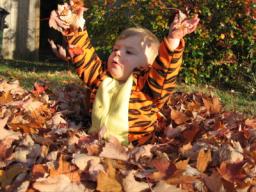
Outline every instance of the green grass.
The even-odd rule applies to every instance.
[[[65,84],[76,83],[80,84],[82,83],[79,79],[77,75],[75,73],[73,68],[71,64],[65,63],[58,63],[54,64],[50,63],[35,62],[21,61],[4,61],[0,66],[0,76],[4,78],[11,79],[17,79],[24,88],[29,89],[33,88],[33,84],[37,81],[42,81],[46,82],[49,87],[52,88],[64,86]]]
[[[224,110],[228,111],[232,111],[242,113],[246,116],[250,117],[251,116],[255,116],[256,114],[256,100],[252,98],[248,95],[244,95],[244,94],[240,92],[236,92],[232,90],[228,90],[218,89],[218,88],[207,85],[186,85],[182,84],[177,87],[177,90],[189,93],[196,92],[200,92],[211,95],[218,96],[223,104]]]
[[[21,86],[27,89],[32,89],[33,85],[36,81],[45,81],[51,90],[57,87],[61,87],[67,84],[74,83],[78,84],[82,84],[82,83],[75,73],[72,64],[67,63],[63,62],[47,63],[38,62],[18,61],[9,60],[7,61],[2,61],[0,65],[0,76],[9,79],[16,79],[20,81]],[[256,116],[256,100],[251,98],[248,96],[238,92],[232,92],[229,90],[223,90],[207,85],[183,85],[178,85],[177,90],[189,93],[194,92],[202,92],[206,94],[212,94],[220,97],[223,104],[225,110],[239,112],[244,114],[247,116]]]

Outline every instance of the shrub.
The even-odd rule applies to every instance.
[[[174,14],[174,10],[167,8],[178,8],[185,12],[189,15],[198,14],[201,19],[200,25],[195,33],[186,37],[186,46],[183,69],[180,76],[180,80],[189,83],[213,83],[216,85],[223,86],[249,93],[253,96],[256,95],[255,90],[256,84],[255,80],[256,66],[256,48],[255,44],[256,34],[256,22],[251,15],[248,15],[248,2],[251,0],[216,0],[212,1],[204,0],[151,0],[129,1],[115,0],[95,1],[85,0],[86,4],[89,9],[85,14],[87,21],[87,26],[94,45],[99,55],[106,59],[118,34],[124,29],[131,26],[142,26],[148,28],[160,38],[167,34],[169,24],[168,21]],[[249,9],[255,9],[256,4],[251,3]]]

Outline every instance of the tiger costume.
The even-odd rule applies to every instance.
[[[167,101],[169,97],[176,85],[176,78],[180,70],[185,43],[183,39],[180,42],[179,46],[173,52],[168,48],[167,39],[164,39],[161,43],[159,49],[159,53],[152,66],[142,70],[140,69],[135,69],[132,74],[132,83],[131,94],[129,99],[128,114],[128,123],[129,127],[128,132],[128,141],[134,144],[145,144],[151,140],[155,129],[155,125],[157,121],[157,114],[159,111]],[[90,108],[92,108],[98,90],[101,84],[106,78],[111,76],[107,71],[107,67],[97,55],[91,43],[86,30],[64,36],[72,52],[72,62],[75,66],[77,74],[88,87],[91,91],[90,98]],[[81,51],[73,51],[77,49]]]

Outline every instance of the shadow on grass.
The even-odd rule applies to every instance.
[[[22,71],[44,72],[53,71],[62,71],[73,70],[73,68],[72,64],[64,61],[55,60],[52,62],[44,62],[36,61],[18,60],[4,60],[0,61],[0,66],[10,68],[18,69]]]

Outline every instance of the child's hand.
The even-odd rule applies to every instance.
[[[69,4],[66,3],[59,5],[57,10],[53,10],[51,13],[49,21],[49,27],[51,27],[65,35],[67,31],[71,30],[73,32],[80,27],[82,30],[84,27],[85,21],[83,17],[83,13],[88,9],[86,8],[85,8],[82,0],[70,0]]]
[[[66,22],[61,19],[60,20],[60,16],[59,13],[55,10],[54,9],[51,13],[49,21],[49,27],[53,28],[58,31],[62,33],[69,28],[69,26]]]
[[[169,33],[168,37],[175,39],[181,39],[186,35],[191,33],[195,31],[199,22],[200,18],[199,20],[198,15],[196,15],[191,18],[190,19],[186,17],[187,16],[180,11],[178,12],[180,13],[176,14],[176,15],[173,22],[171,24],[169,29]]]
[[[188,34],[189,34],[195,31],[200,20],[197,15],[191,18],[187,18],[187,16],[180,11],[176,15],[173,22],[171,24],[169,28],[169,33],[167,38],[168,42],[170,48],[173,49],[177,48],[181,39]]]

